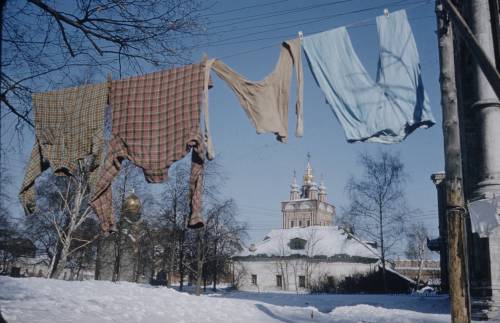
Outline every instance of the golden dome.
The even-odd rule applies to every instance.
[[[127,217],[128,218],[133,221],[137,221],[139,219],[141,211],[141,207],[142,207],[140,199],[133,193],[132,192],[125,200],[122,207],[122,215]]]

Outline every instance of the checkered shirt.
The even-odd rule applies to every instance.
[[[206,73],[203,63],[153,73],[111,82],[110,104],[112,108],[112,134],[98,184],[92,199],[92,204],[101,221],[101,228],[105,231],[113,231],[115,223],[112,210],[112,200],[111,183],[120,170],[121,161],[126,158],[142,169],[148,182],[157,183],[166,180],[168,176],[168,168],[176,161],[182,159],[193,146],[198,151],[203,150],[204,142],[201,134],[200,121],[200,107],[204,93]],[[194,190],[192,196],[194,206],[193,213],[201,213],[201,194],[194,191],[201,190],[201,186]],[[203,172],[195,167],[190,183],[198,183],[203,177]]]
[[[56,175],[74,174],[78,166],[78,161],[92,154],[94,161],[89,173],[89,185],[92,189],[97,181],[97,171],[101,157],[103,141],[104,114],[108,98],[108,84],[87,85],[49,92],[33,94],[32,99],[35,115],[35,142],[20,192],[20,199],[26,211],[33,212],[35,208],[35,179],[45,170],[51,166]]]

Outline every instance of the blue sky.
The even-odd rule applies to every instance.
[[[205,52],[209,57],[220,58],[231,67],[250,80],[261,80],[274,69],[279,54],[280,41],[296,37],[298,31],[303,31],[305,35],[346,25],[357,53],[369,72],[375,75],[378,53],[375,17],[382,14],[384,5],[391,11],[402,8],[406,8],[418,47],[422,66],[424,84],[437,124],[429,129],[418,129],[401,144],[387,145],[368,143],[350,144],[346,142],[343,130],[326,103],[324,96],[312,77],[303,54],[304,80],[304,137],[299,139],[294,137],[296,119],[294,114],[295,86],[292,84],[292,94],[289,116],[289,142],[285,144],[279,143],[272,134],[257,135],[232,91],[212,73],[214,87],[210,92],[210,118],[212,134],[218,161],[222,166],[228,179],[223,190],[224,195],[235,199],[239,207],[239,219],[248,223],[251,240],[261,239],[268,230],[281,227],[280,201],[288,199],[292,174],[295,169],[300,179],[304,171],[309,151],[317,181],[322,175],[328,190],[328,199],[340,211],[348,202],[344,187],[349,176],[358,174],[362,171],[356,162],[359,152],[376,152],[381,149],[399,153],[409,175],[406,191],[410,206],[423,210],[413,220],[425,222],[432,236],[437,236],[437,210],[436,191],[429,177],[432,173],[443,170],[444,164],[438,72],[438,59],[435,20],[433,2],[383,0],[311,1],[296,0],[280,1],[226,1],[216,2],[209,11],[208,38],[205,45],[193,53],[193,61],[199,60]],[[24,149],[17,149],[5,157],[7,166],[14,178],[13,185],[8,189],[12,194],[12,207],[16,214],[20,213],[16,195],[22,180],[24,167],[29,156],[33,139],[33,133],[26,133],[23,141]],[[244,10],[233,10],[248,6]]]

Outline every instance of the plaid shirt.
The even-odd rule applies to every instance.
[[[191,190],[191,226],[197,227],[203,225],[201,217],[201,195],[203,176],[203,164],[205,152],[205,141],[200,130],[200,106],[207,92],[208,82],[207,64],[201,63],[111,82],[110,104],[112,108],[112,133],[106,158],[100,174],[100,179],[92,199],[92,204],[101,221],[101,228],[106,231],[114,230],[114,218],[112,214],[112,200],[111,183],[120,170],[120,164],[123,159],[127,159],[142,168],[147,181],[157,183],[166,180],[168,176],[168,169],[174,162],[183,158],[193,146],[193,160],[190,184]]]
[[[32,100],[35,111],[35,142],[20,193],[21,202],[27,212],[33,212],[35,208],[35,179],[47,168],[52,167],[56,175],[74,174],[78,166],[78,161],[92,154],[94,162],[90,169],[89,180],[89,187],[93,188],[97,180],[97,170],[101,157],[103,141],[104,112],[107,104],[108,94],[108,83],[93,85],[88,85],[50,92],[33,94]]]

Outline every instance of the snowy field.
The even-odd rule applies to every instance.
[[[13,278],[0,276],[0,307],[2,314],[8,323],[19,322],[62,322],[81,323],[108,322],[163,322],[196,323],[215,322],[219,323],[232,322],[425,322],[449,322],[449,299],[445,296],[418,296],[402,295],[398,296],[376,295],[316,295],[285,293],[222,292],[207,294],[199,297],[164,287],[157,287],[123,282],[117,283],[98,281],[69,281],[49,280],[41,278]]]

